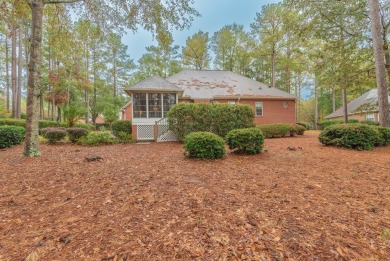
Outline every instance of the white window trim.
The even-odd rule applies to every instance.
[[[255,115],[256,117],[260,117],[264,116],[264,109],[263,102],[255,102]],[[258,103],[261,104],[262,112],[262,114],[261,115],[257,115],[257,105]]]
[[[366,115],[365,120],[370,121],[375,121],[375,114],[373,113],[366,113]],[[368,117],[369,115],[373,117]]]

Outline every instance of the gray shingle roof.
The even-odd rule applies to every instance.
[[[186,70],[167,78],[167,81],[175,84],[184,90],[183,96],[193,99],[233,98],[271,98],[292,99],[296,99],[296,97],[288,93],[275,88],[271,88],[264,84],[251,79],[229,71],[203,70]]]
[[[183,91],[183,90],[174,84],[159,76],[152,76],[148,78],[131,86],[124,89],[126,91],[155,91],[153,90],[160,91]]]
[[[352,114],[361,112],[372,111],[378,111],[378,93],[376,88],[365,93],[347,104],[347,108],[348,114]],[[334,112],[326,116],[325,118],[331,118],[343,116],[343,107],[341,107]],[[390,95],[389,97],[389,103],[390,101]]]

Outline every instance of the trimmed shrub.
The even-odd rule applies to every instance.
[[[194,132],[189,134],[185,137],[184,142],[185,155],[190,158],[213,159],[222,158],[226,153],[224,140],[219,136],[210,132]]]
[[[318,138],[321,143],[327,145],[341,146],[342,147],[359,150],[370,150],[376,145],[381,143],[381,137],[378,128],[372,126],[361,124],[339,124],[335,125],[331,125],[321,132]]]
[[[257,125],[257,129],[258,127],[262,132],[265,138],[284,137],[288,134],[293,133],[294,133],[294,129],[291,124],[279,123],[275,123],[277,124],[265,124]]]
[[[226,137],[226,142],[229,146],[229,149],[236,149],[236,152],[240,153],[251,154],[256,154],[261,152],[264,141],[264,136],[259,128],[246,128],[244,129],[239,129],[233,130],[228,133]]]
[[[119,121],[114,121],[111,126],[113,134],[117,137],[119,137],[119,132],[124,132],[127,134],[131,134],[132,132],[132,122],[127,120],[117,120]]]
[[[379,122],[375,121],[370,121],[364,120],[359,122],[362,124],[372,125],[375,126],[379,126]]]
[[[0,118],[0,126],[6,125],[11,126],[16,126],[25,127],[26,123],[26,120],[22,119],[5,118]]]
[[[299,122],[297,123],[296,124],[301,126],[305,128],[306,130],[310,130],[310,128],[311,128],[309,124]]]
[[[386,127],[376,127],[379,132],[380,137],[377,145],[380,146],[385,146],[390,145],[390,128]]]
[[[327,127],[333,125],[339,124],[343,124],[343,120],[323,120],[318,123],[318,127],[320,130],[324,130]],[[348,119],[348,123],[358,123],[360,122],[356,119]]]
[[[39,123],[39,129],[41,129],[53,127],[65,127],[65,125],[61,125],[61,124],[55,121],[44,120],[40,120]]]
[[[108,123],[96,123],[95,126],[95,130],[100,130],[104,129],[105,130],[109,130],[111,129],[111,125]]]
[[[115,137],[109,132],[92,132],[87,135],[80,138],[77,143],[81,145],[88,146],[89,146],[104,145],[102,144],[108,145],[116,143]]]
[[[290,130],[290,136],[299,135],[304,135],[304,133],[306,129],[306,128],[300,125],[296,124],[291,124],[292,130]]]
[[[178,103],[171,108],[167,114],[170,130],[174,132],[178,141],[183,141],[186,135],[192,132],[211,132],[224,138],[228,132],[234,129],[254,127],[253,121],[254,117],[254,112],[250,105],[234,104],[236,105],[217,103]]]
[[[72,126],[78,128],[83,128],[88,130],[91,131],[95,129],[94,125],[90,124],[77,123]],[[68,125],[67,127],[69,127]]]
[[[127,133],[128,132],[126,132],[121,131],[117,133],[117,136],[119,140],[119,142],[124,143],[128,143],[132,142],[132,135]]]
[[[87,129],[74,127],[75,128],[67,128],[66,131],[68,135],[69,139],[72,143],[74,143],[82,137],[88,135],[89,131]]]
[[[0,126],[0,148],[7,148],[20,144],[23,140],[25,136],[25,128],[23,127],[17,126],[13,126],[3,125],[5,126]]]
[[[62,128],[45,128],[41,130],[41,132],[43,136],[49,143],[53,144],[64,139],[66,136],[66,131]]]

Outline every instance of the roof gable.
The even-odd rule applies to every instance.
[[[128,92],[135,91],[177,91],[182,92],[183,90],[174,84],[159,76],[152,76],[148,78],[131,86],[124,89],[124,90]]]
[[[376,88],[374,88],[358,97],[347,104],[347,110],[348,114],[352,114],[360,112],[371,111],[378,111],[378,93]],[[341,107],[334,112],[326,116],[325,118],[330,118],[339,117],[344,115],[343,111],[343,107]],[[390,101],[390,95],[389,97],[389,103]]]

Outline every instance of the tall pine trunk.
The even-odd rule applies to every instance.
[[[9,73],[9,51],[8,40],[8,36],[6,36],[5,43],[5,53],[6,73],[6,109],[8,113],[10,110],[10,90]]]
[[[318,109],[318,85],[316,76],[315,75],[314,92],[314,98],[315,106],[314,111],[315,109],[314,114],[314,129],[317,130],[318,126],[318,114],[319,116]]]
[[[16,27],[14,26],[12,27],[11,38],[11,75],[12,95],[12,118],[17,118],[17,112],[16,114],[17,106],[17,66],[16,59],[17,61],[16,52],[16,44],[17,46],[16,39]]]
[[[24,154],[26,156],[40,156],[39,145],[39,130],[38,126],[39,106],[42,84],[41,73],[41,61],[42,31],[43,9],[44,5],[42,0],[33,0],[30,5],[32,13],[31,32],[31,46],[29,64],[29,69],[27,89],[27,108],[26,131]]]
[[[18,65],[17,63],[18,68],[18,72],[17,91],[17,95],[16,116],[17,118],[21,118],[21,100],[22,86],[22,82],[23,74],[22,76],[23,62],[23,33],[22,35],[23,29],[23,22],[21,19],[20,24],[20,25],[18,29]]]
[[[377,88],[378,92],[379,114],[379,121],[381,126],[390,126],[389,110],[387,82],[386,80],[385,63],[384,59],[383,42],[381,36],[381,32],[380,11],[379,4],[378,0],[368,0],[370,11],[371,27],[373,42],[375,63],[376,75]]]

